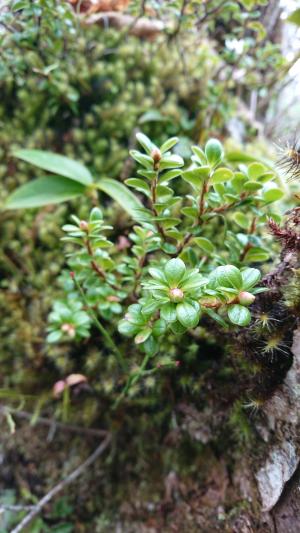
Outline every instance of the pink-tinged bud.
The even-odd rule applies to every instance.
[[[154,162],[156,162],[156,163],[160,161],[162,156],[161,152],[158,148],[154,148],[151,153],[151,156]]]
[[[76,332],[75,328],[72,324],[64,323],[63,325],[62,323],[61,330],[65,333],[69,336],[69,337],[74,338],[76,334]]]
[[[84,375],[80,374],[70,374],[66,379],[65,381],[68,386],[72,386],[87,382],[87,378]]]
[[[246,291],[241,291],[238,296],[238,300],[241,305],[247,306],[251,305],[254,301],[255,300],[255,296],[252,294]]]
[[[130,242],[126,236],[122,235],[118,238],[117,246],[116,246],[119,251],[121,251],[125,249],[131,247]]]
[[[64,390],[66,386],[66,384],[64,380],[58,380],[54,385],[52,390],[53,394],[54,397],[57,398],[61,395]]]
[[[109,302],[119,302],[120,300],[120,298],[114,295],[110,295],[105,299]]]
[[[183,291],[179,288],[171,288],[169,292],[169,296],[172,302],[178,303],[182,301],[184,297],[184,295]]]
[[[176,360],[175,362],[175,366],[178,367],[181,365],[181,361],[180,360]]]
[[[162,155],[159,149],[158,148],[154,148],[151,153],[151,156],[153,160],[153,166],[154,170],[158,170],[159,168],[159,164],[162,157]]]
[[[74,279],[75,277],[75,272],[71,271],[70,274],[71,279]]]
[[[89,227],[87,222],[85,220],[81,220],[79,225],[80,229],[84,231],[88,231],[88,227]]]
[[[159,369],[162,367],[161,363],[157,363],[156,367]]]

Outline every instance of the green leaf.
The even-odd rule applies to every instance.
[[[223,167],[219,168],[213,173],[213,174],[211,178],[211,183],[213,184],[222,183],[231,180],[234,176],[234,174],[230,169]]]
[[[300,26],[300,8],[297,9],[291,13],[287,19],[287,21],[294,24],[298,26]]]
[[[266,168],[264,165],[258,162],[253,162],[255,163],[250,164],[247,171],[249,179],[251,180],[255,180],[265,173],[267,169]]]
[[[235,304],[228,307],[228,316],[230,320],[233,324],[241,326],[248,326],[251,320],[251,316],[250,312],[247,308],[243,306],[238,304]]]
[[[175,170],[170,170],[164,173],[159,179],[159,184],[167,183],[169,181],[177,177],[182,174],[182,170],[178,169],[173,169]]]
[[[152,330],[152,334],[156,337],[161,336],[165,331],[167,326],[166,321],[162,319],[158,319],[158,320],[154,322]]]
[[[57,330],[53,331],[47,335],[46,340],[49,343],[55,343],[59,341],[62,338],[63,334],[61,330]]]
[[[192,146],[191,149],[195,156],[195,160],[197,159],[199,163],[203,165],[207,165],[207,159],[205,154],[203,150],[198,146]]]
[[[271,203],[277,201],[283,197],[285,193],[272,182],[269,182],[264,185],[262,194],[263,198],[267,203]]]
[[[213,138],[209,140],[208,141],[205,146],[205,154],[208,162],[211,167],[215,166],[222,160],[224,156],[224,152],[223,147],[219,140]]]
[[[243,186],[246,180],[247,180],[246,176],[242,173],[240,172],[236,172],[233,179],[231,181],[230,185],[239,193],[241,193],[243,190]]]
[[[164,153],[168,151],[174,146],[178,143],[179,139],[177,137],[173,137],[169,139],[164,143],[162,145],[160,148],[161,153]]]
[[[174,192],[172,189],[164,185],[158,185],[156,189],[157,198],[157,202],[164,203],[173,196]]]
[[[90,217],[90,222],[102,221],[101,220],[103,219],[103,215],[101,209],[97,207],[95,207],[91,210]]]
[[[233,265],[223,265],[225,266],[220,266],[216,268],[210,275],[210,283],[214,289],[219,286],[228,288],[241,289],[242,287],[242,277],[240,272],[238,268]]]
[[[197,289],[207,284],[209,280],[198,273],[193,273],[192,275],[184,278],[180,283],[180,288],[181,288],[185,291],[189,291]]]
[[[148,185],[141,179],[137,178],[130,178],[126,180],[125,179],[125,184],[131,187],[135,188],[135,189],[147,194],[147,196],[150,192],[150,189]]]
[[[207,239],[203,237],[197,237],[192,240],[198,245],[198,246],[206,252],[206,253],[211,254],[215,251],[215,248],[213,244]]]
[[[198,215],[198,209],[195,207],[185,207],[181,209],[181,213],[185,214],[184,215],[189,217],[193,219],[197,217]]]
[[[247,191],[256,191],[262,188],[262,184],[255,181],[252,181],[250,180],[245,182],[243,188]]]
[[[173,258],[167,262],[164,268],[165,275],[170,286],[172,287],[176,287],[184,275],[186,271],[186,268],[184,262],[179,258]]]
[[[140,164],[146,168],[150,170],[153,168],[153,162],[152,158],[148,155],[146,155],[136,150],[132,150],[128,153],[130,153],[131,157],[135,160]]]
[[[144,220],[150,217],[145,214],[147,213],[139,211],[143,208],[142,204],[139,200],[125,185],[115,180],[108,178],[104,178],[96,184],[97,188],[103,191],[117,202],[133,219],[137,221]]]
[[[274,179],[274,172],[270,171],[266,172],[265,172],[259,176],[258,181],[261,183],[265,183],[271,180],[272,179]]]
[[[136,334],[139,329],[139,328],[137,325],[130,322],[124,319],[120,321],[118,325],[118,331],[125,336],[129,336],[130,337]]]
[[[269,259],[269,253],[264,249],[259,247],[251,247],[246,254],[245,259],[244,257],[244,262],[263,262]]]
[[[267,35],[266,30],[263,24],[258,21],[250,21],[248,24],[248,28],[249,28],[257,33],[257,40],[259,41],[263,40],[266,36]]]
[[[225,328],[228,328],[228,325],[222,317],[217,313],[211,309],[206,307],[205,312],[207,314],[220,325]]]
[[[192,328],[196,327],[199,321],[200,316],[199,311],[196,310],[191,304],[183,302],[184,303],[177,304],[176,311],[177,317],[179,321],[184,327],[188,328]]]
[[[134,340],[135,342],[135,344],[141,344],[145,342],[148,339],[152,332],[151,328],[147,327],[146,327],[137,334]]]
[[[149,269],[149,273],[154,279],[159,281],[163,283],[164,284],[166,284],[166,278],[163,271],[159,268],[155,267],[150,267]]]
[[[53,173],[75,181],[84,185],[90,185],[93,181],[92,176],[87,168],[80,163],[61,155],[55,153],[39,150],[29,150],[22,149],[12,152],[14,156],[22,160],[32,164],[38,167]]]
[[[203,167],[196,168],[188,170],[182,172],[182,178],[186,181],[192,185],[197,189],[203,184],[203,181],[209,177],[210,169],[211,168],[207,166],[203,166]]]
[[[160,313],[161,318],[165,320],[167,322],[173,322],[177,320],[176,309],[176,304],[169,302],[171,303],[166,303],[162,305]]]
[[[156,148],[156,145],[144,134],[140,132],[136,134],[136,138],[140,144],[149,155],[151,154],[152,150]]]
[[[181,335],[186,332],[186,329],[188,329],[181,324],[181,323],[176,320],[176,321],[171,323],[170,326],[171,329],[175,335]]]
[[[233,216],[233,220],[242,228],[247,230],[250,226],[251,222],[247,216],[244,213],[240,212],[235,212]]]
[[[167,155],[163,156],[160,162],[159,166],[160,170],[175,168],[176,168],[180,167],[184,165],[184,162],[180,155],[173,154],[168,156]]]
[[[247,268],[243,270],[242,269],[241,273],[243,281],[243,289],[247,289],[251,288],[258,283],[258,282],[261,278],[261,274],[259,270],[254,268]]]
[[[41,178],[36,179],[25,184],[20,187],[8,197],[5,205],[6,209],[16,209],[40,207],[46,205],[60,203],[75,198],[85,193],[86,187],[75,181],[65,178],[57,176],[46,176]]]
[[[154,220],[161,223],[161,225],[165,228],[170,228],[179,224],[181,221],[179,218],[163,216],[158,216],[160,217],[154,217],[153,220]]]

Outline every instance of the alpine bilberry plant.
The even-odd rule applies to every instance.
[[[171,335],[178,337],[203,324],[214,323],[214,327],[224,331],[249,325],[251,321],[251,307],[258,293],[264,291],[265,287],[256,287],[262,275],[256,265],[268,259],[272,250],[265,244],[262,230],[267,220],[281,221],[273,206],[283,195],[273,172],[260,162],[236,165],[227,161],[223,147],[218,139],[210,139],[202,150],[199,146],[192,147],[193,153],[190,164],[186,166],[180,155],[171,151],[179,139],[171,138],[158,148],[145,134],[138,133],[136,138],[144,151],[132,150],[131,155],[138,164],[137,176],[126,180],[126,186],[134,189],[136,202],[131,210],[135,223],[127,236],[122,236],[127,246],[120,246],[106,237],[112,228],[104,223],[102,211],[97,207],[93,208],[87,221],[72,215],[72,223],[64,226],[68,265],[72,273],[71,279],[62,278],[68,294],[64,300],[55,303],[54,311],[49,316],[49,342],[63,341],[86,337],[88,328],[93,324],[99,329],[107,349],[115,354],[120,365],[129,375],[121,397],[141,378],[157,368],[148,368],[150,359],[159,353],[162,340]],[[130,371],[131,361],[125,354],[128,344],[117,341],[118,333],[124,338],[133,338],[132,350],[145,354],[139,367]],[[138,201],[141,194],[144,198],[143,202]]]

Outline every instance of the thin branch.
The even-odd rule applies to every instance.
[[[103,437],[107,435],[108,431],[101,429],[91,428],[87,428],[74,425],[66,424],[59,422],[55,420],[44,417],[37,417],[35,421],[39,424],[47,426],[51,428],[53,427],[68,432],[80,434],[84,434],[89,435],[95,437]],[[10,409],[14,417],[25,419],[30,421],[34,417],[33,413],[22,411],[14,410]],[[1,413],[5,410],[0,406],[0,411]]]
[[[185,10],[189,3],[189,0],[183,0],[182,3],[180,12],[178,18],[177,24],[173,32],[169,34],[168,39],[169,42],[175,39],[178,35],[181,29],[182,20],[185,15]]]
[[[89,467],[93,464],[96,460],[107,448],[111,441],[111,434],[108,434],[102,442],[86,460],[74,470],[64,479],[55,486],[42,498],[39,501],[34,507],[21,521],[10,533],[19,533],[23,531],[42,510],[58,493],[65,489],[68,485],[74,481]]]
[[[35,509],[35,506],[33,505],[16,505],[2,504],[4,505],[0,505],[0,513],[6,512],[7,511],[16,512],[25,511],[29,511]]]

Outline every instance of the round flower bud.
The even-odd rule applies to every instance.
[[[159,163],[162,157],[161,151],[157,148],[154,148],[151,153],[151,156],[153,160],[154,165],[154,169],[157,170],[159,167]]]
[[[81,230],[86,231],[88,230],[88,224],[85,220],[81,220],[79,225]]]
[[[61,325],[61,331],[67,334],[69,337],[74,338],[76,334],[76,332],[75,327],[71,324],[65,323]]]
[[[169,296],[172,302],[178,303],[183,301],[184,297],[184,295],[183,291],[179,288],[171,288],[169,292]]]
[[[255,300],[255,296],[252,294],[246,291],[243,291],[239,293],[238,298],[240,304],[246,306],[247,306],[251,305],[254,301]]]

